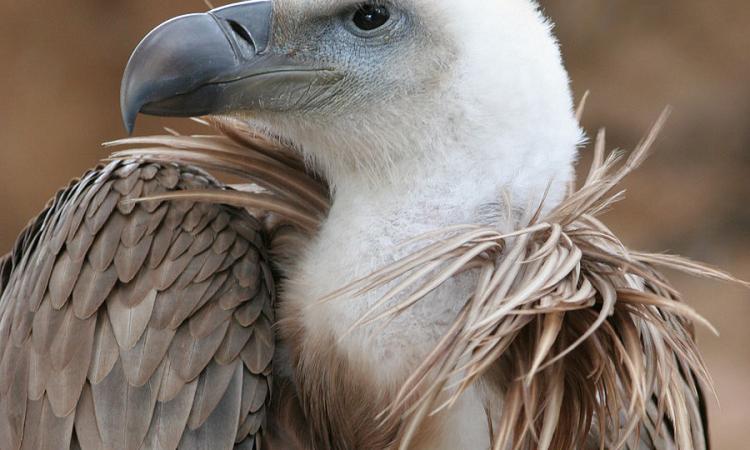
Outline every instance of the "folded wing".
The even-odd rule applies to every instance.
[[[182,190],[221,189],[217,182],[201,171],[177,165],[117,161],[90,172],[61,192],[21,236],[13,253],[0,262],[0,449],[128,449],[258,449],[269,403],[274,339],[272,328],[274,289],[261,224],[245,212],[232,207],[181,200],[131,202],[140,197]]]

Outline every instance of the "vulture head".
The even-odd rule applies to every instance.
[[[334,187],[349,177],[361,175],[378,183],[401,176],[400,168],[437,164],[449,154],[495,161],[512,171],[531,164],[547,170],[534,177],[565,184],[581,133],[573,116],[568,80],[551,27],[533,0],[394,0],[390,1],[332,0],[254,0],[222,7],[206,13],[183,16],[164,23],[143,40],[128,65],[122,87],[122,111],[127,129],[132,130],[138,113],[172,116],[231,115],[243,118],[257,128],[295,145]]]

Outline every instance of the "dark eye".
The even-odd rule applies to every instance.
[[[361,30],[366,31],[371,31],[381,27],[389,21],[391,14],[386,6],[367,3],[360,6],[354,14],[352,20],[355,26]]]

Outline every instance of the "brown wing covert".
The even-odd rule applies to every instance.
[[[24,231],[13,253],[0,262],[0,447],[4,450],[65,448],[126,450],[139,449],[259,449],[271,392],[271,362],[274,354],[273,317],[274,290],[261,223],[242,210],[221,205],[179,200],[136,202],[127,201],[168,192],[222,189],[219,184],[203,171],[175,164],[117,161],[89,173],[59,193],[44,212]]]

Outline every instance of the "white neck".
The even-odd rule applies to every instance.
[[[467,223],[492,223],[506,230],[516,227],[516,220],[494,214],[512,208],[516,213],[536,209],[550,185],[549,206],[559,200],[572,174],[571,159],[558,166],[542,159],[502,157],[503,152],[491,147],[458,148],[452,146],[441,149],[442,157],[426,160],[415,159],[394,167],[390,177],[378,184],[366,175],[351,174],[337,180],[333,207],[319,234],[290,273],[288,284],[283,287],[286,302],[295,302],[308,341],[324,343],[327,336],[333,336],[342,356],[371,375],[383,391],[400,385],[424,359],[449,327],[476,283],[475,273],[468,273],[451,280],[424,300],[390,322],[362,328],[348,335],[349,328],[382,297],[384,290],[373,292],[361,298],[337,300],[323,305],[316,304],[316,300],[378,269],[414,248],[406,248],[396,251],[396,246],[415,236],[451,225]],[[481,393],[473,390],[445,418],[444,435],[436,435],[428,446],[432,450],[463,448],[489,448],[488,431],[483,420],[465,421],[469,417],[482,418],[485,412]],[[501,204],[510,197],[512,205]],[[574,155],[574,145],[567,152]]]
[[[551,207],[559,201],[572,177],[577,143],[579,139],[577,127],[551,127],[534,132],[500,124],[494,129],[473,128],[467,132],[444,133],[445,140],[413,151],[389,167],[386,176],[373,178],[371,172],[351,171],[337,174],[330,182],[334,191],[333,211],[325,224],[326,228],[337,227],[339,223],[359,219],[379,223],[396,220],[401,228],[392,231],[413,236],[422,226],[434,229],[459,223],[487,223],[482,216],[489,209],[484,207],[493,203],[500,212],[510,208],[517,211],[536,210],[548,189],[547,207]],[[378,233],[376,229],[370,229],[367,234]]]
[[[367,174],[351,173],[332,181],[335,186],[333,207],[319,234],[291,274],[291,283],[302,288],[299,301],[308,304],[374,271],[401,256],[410,249],[395,250],[396,246],[415,236],[456,224],[477,223],[495,224],[507,230],[519,225],[499,214],[511,208],[517,214],[536,209],[550,186],[547,208],[559,201],[571,177],[575,143],[567,143],[568,149],[551,148],[552,144],[541,131],[536,136],[535,149],[513,145],[514,135],[494,136],[482,143],[477,140],[461,145],[451,141],[442,148],[432,150],[429,157],[404,160],[391,169],[389,178],[376,182]],[[381,342],[375,348],[393,348],[404,343],[421,342],[427,344],[421,349],[414,348],[402,353],[405,359],[400,361],[381,356],[405,371],[429,348],[431,339],[438,338],[462,302],[447,291],[443,303],[429,300],[390,324],[386,329],[373,337]],[[307,329],[342,337],[352,324],[367,311],[382,293],[374,293],[365,298],[340,300],[323,306],[306,309]],[[362,354],[362,347],[371,348],[373,344],[365,339],[371,332],[365,331],[342,343],[352,355]],[[503,204],[509,198],[512,205]],[[541,152],[545,157],[534,157]]]

